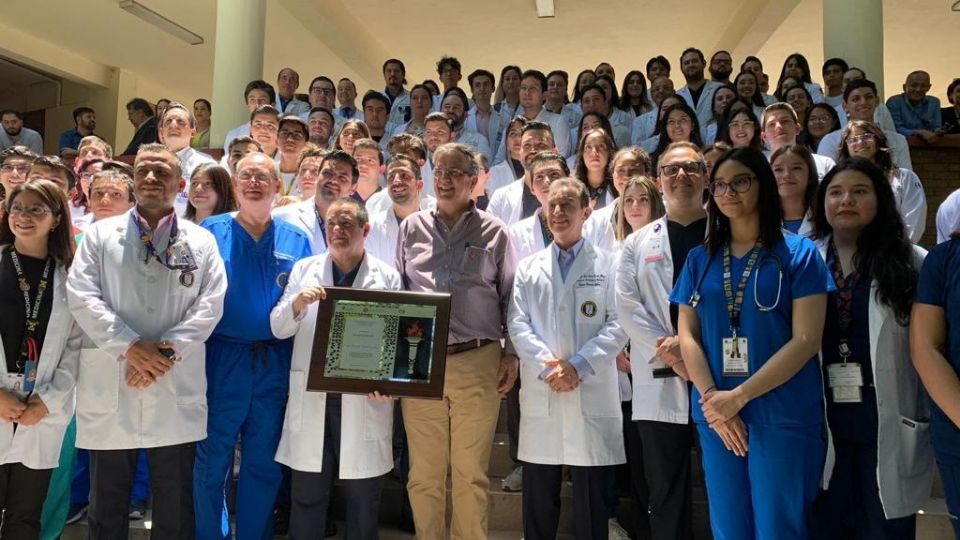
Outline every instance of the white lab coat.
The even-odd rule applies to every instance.
[[[98,450],[160,447],[197,441],[206,438],[207,418],[205,355],[205,342],[220,319],[227,283],[225,269],[214,238],[209,232],[185,220],[177,220],[181,238],[188,243],[198,268],[191,287],[180,284],[181,272],[168,270],[153,259],[145,264],[145,251],[129,213],[95,222],[87,230],[71,267],[67,287],[69,306],[79,325],[97,347],[81,349],[77,386],[77,447]],[[135,389],[126,384],[127,367],[122,357],[134,341],[140,339],[171,342],[181,358],[168,373],[146,389]],[[166,238],[161,238],[158,245],[166,245]]]
[[[628,339],[617,321],[614,309],[614,256],[584,242],[569,271],[566,281],[561,280],[559,266],[552,246],[538,252],[518,264],[508,319],[510,336],[520,358],[523,385],[520,391],[521,418],[518,455],[520,460],[533,463],[582,466],[601,466],[625,463],[622,417],[615,358]],[[545,368],[544,361],[554,358],[569,359],[579,353],[588,363],[594,374],[581,373],[582,383],[572,392],[557,393],[537,378]]]
[[[277,95],[274,107],[281,112],[281,116],[286,115],[293,115],[302,116],[309,113],[311,108],[310,103],[299,100],[294,96],[287,104],[286,108],[281,107],[280,96]]]
[[[353,114],[348,119],[364,120],[364,116],[362,108],[354,107],[353,110]],[[343,106],[334,109],[333,113],[335,118],[345,119],[343,115]]]
[[[612,221],[618,198],[603,207],[593,212],[583,225],[583,237],[593,245],[608,251],[618,251],[620,247],[615,239]]]
[[[508,226],[521,220],[522,208],[523,190],[524,182],[521,178],[493,193],[488,204],[487,212],[494,215],[502,221]]]
[[[898,324],[892,310],[878,301],[876,291],[878,285],[875,279],[872,283],[868,310],[871,364],[876,393],[878,416],[878,457],[877,478],[881,501],[887,519],[905,517],[916,513],[929,499],[934,469],[934,462],[929,430],[929,407],[926,395],[910,359],[908,328]],[[836,461],[832,434],[828,431],[828,445],[822,484],[824,490],[828,487]],[[918,269],[927,253],[924,249],[914,246],[914,263]],[[829,238],[817,242],[822,257],[826,258]],[[825,395],[829,400],[829,390]]]
[[[491,195],[501,188],[509,185],[517,180],[512,167],[510,161],[505,160],[490,168],[490,175],[486,185],[487,192]]]
[[[58,264],[53,272],[53,285],[46,294],[52,293],[52,307],[39,361],[33,394],[39,397],[48,409],[50,413],[33,426],[18,425],[15,432],[13,423],[0,420],[0,464],[20,463],[29,468],[37,470],[57,468],[65,431],[74,413],[75,407],[75,389],[82,332],[73,319],[66,302],[66,271]],[[2,345],[0,345],[0,387],[7,373],[7,361]],[[7,255],[5,246],[0,246],[0,261]]]
[[[306,233],[310,241],[311,253],[314,255],[318,255],[327,251],[327,244],[323,232],[320,227],[317,219],[314,198],[300,203],[291,204],[277,208],[272,213],[272,217],[289,223]]]
[[[545,123],[550,126],[551,130],[558,153],[565,157],[575,153],[576,145],[572,140],[570,136],[570,130],[568,122],[560,115],[550,112],[542,108],[535,120],[541,122]],[[506,135],[501,140],[495,156],[494,163],[498,163],[504,160],[506,156]],[[517,108],[522,110],[522,106]]]
[[[667,367],[656,355],[658,337],[676,335],[671,321],[669,296],[672,290],[674,266],[669,243],[666,217],[662,217],[629,236],[622,244],[616,282],[616,293],[618,318],[630,339],[631,372],[633,379],[633,420],[646,420],[682,424],[689,423],[689,396],[687,383],[678,377],[653,379],[653,369]]]
[[[542,250],[547,246],[544,241],[544,237],[540,225],[540,215],[542,209],[538,209],[534,215],[514,223],[508,227],[508,233],[516,255],[516,260],[522,260]]]
[[[480,153],[486,156],[490,163],[492,159],[492,153],[486,137],[475,131],[471,131],[463,128],[456,137],[454,142],[464,144],[470,147],[475,151]]]
[[[694,106],[692,95],[689,89],[686,85],[677,91],[677,95],[681,96],[685,101],[695,112],[698,118],[700,126],[708,124],[713,115],[712,107],[713,101],[713,95],[717,88],[721,87],[721,84],[713,81],[707,80],[700,96],[698,103]]]
[[[655,130],[658,117],[658,108],[638,116],[632,123],[631,128],[631,144],[636,146],[640,145],[643,141],[653,136]]]
[[[907,140],[904,136],[894,131],[884,129],[884,133],[888,141],[892,156],[893,163],[898,167],[913,170],[911,157]],[[836,161],[839,159],[839,151],[842,138],[842,128],[824,135],[818,146],[817,154],[828,157]]]
[[[283,339],[295,336],[289,383],[289,393],[281,436],[275,459],[297,471],[321,473],[324,447],[326,393],[307,391],[307,377],[310,370],[318,303],[311,304],[298,321],[293,314],[293,301],[304,288],[312,286],[333,286],[332,258],[326,253],[298,261],[292,269],[284,294],[271,313],[271,330],[277,338]],[[393,402],[375,402],[363,395],[342,394],[340,458],[338,477],[342,479],[357,479],[375,477],[386,473],[393,468],[392,446]],[[367,253],[354,280],[354,288],[362,289],[401,290],[401,280],[396,270]]]
[[[918,243],[926,230],[927,205],[924,188],[919,178],[913,171],[904,168],[900,168],[893,171],[890,180],[897,205],[904,222],[908,236],[912,242]]]
[[[936,221],[937,243],[942,243],[948,241],[952,233],[960,228],[960,190],[955,190],[942,202],[937,211],[935,221]]]
[[[499,147],[503,134],[510,119],[504,117],[498,112],[491,108],[491,112],[488,124],[488,128],[485,133],[481,133],[477,123],[477,110],[474,106],[468,112],[464,122],[464,130],[479,133],[485,138],[488,144],[488,150],[486,154],[489,160],[492,160],[492,153],[491,149],[495,149]]]
[[[395,124],[400,124],[405,122],[405,117],[410,113],[410,94],[406,89],[402,89],[401,93],[394,99],[391,105],[388,123]],[[382,93],[389,100],[390,98],[385,89]]]
[[[370,217],[370,223],[372,224],[375,215],[383,213],[392,208],[393,202],[389,196],[388,189],[384,188],[371,196],[364,205]],[[420,209],[434,209],[436,206],[436,199],[432,196],[427,194],[425,190],[421,190],[419,195],[420,199]]]
[[[877,107],[874,114],[874,123],[881,127],[885,132],[896,132],[896,127],[891,114],[884,102],[878,100]],[[848,116],[842,105],[842,96],[841,103],[835,107],[840,120],[840,129],[842,130],[848,122]]]
[[[385,211],[370,215],[370,231],[365,241],[365,248],[367,252],[381,261],[396,261],[396,248],[399,236],[399,226],[392,203]],[[432,197],[428,200],[421,199],[420,210],[434,210],[437,202]]]
[[[229,147],[230,143],[235,139],[241,137],[250,137],[250,124],[247,122],[230,130],[226,135],[223,147],[224,152],[224,156],[222,164],[226,167],[226,158],[228,157]]]

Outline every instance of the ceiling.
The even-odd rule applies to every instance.
[[[459,57],[465,75],[479,66],[496,72],[507,63],[544,70],[565,69],[572,75],[601,61],[611,62],[621,78],[629,69],[642,68],[649,56],[664,54],[674,63],[684,47],[695,46],[709,53],[719,47],[733,51],[736,63],[745,55],[759,52],[768,63],[767,72],[776,71],[786,53],[802,50],[816,67],[822,60],[822,0],[689,0],[683,3],[648,0],[554,0],[556,18],[538,19],[534,0],[493,0],[438,3],[432,0],[266,0],[264,77],[272,81],[278,70],[288,64],[301,72],[302,90],[315,74],[354,77],[362,93],[365,88],[382,86],[380,63],[389,56],[405,60],[410,82],[436,77],[435,62],[443,53]],[[0,15],[0,29],[11,44],[0,43],[0,54],[27,63],[35,50],[40,68],[57,76],[94,84],[106,80],[102,75],[115,67],[135,73],[147,91],[186,101],[211,94],[217,0],[138,0],[145,5],[205,38],[205,44],[192,47],[118,8],[118,0],[45,0],[41,10],[35,0],[5,0]],[[950,13],[949,3],[930,0],[887,0],[884,4],[886,85],[896,91],[905,72],[922,66],[931,71],[935,94],[943,96],[946,83],[959,74],[960,52],[952,44],[960,33],[960,13]],[[6,80],[5,68],[0,64],[0,81]],[[143,95],[152,101],[160,95]],[[925,39],[915,39],[921,29]]]

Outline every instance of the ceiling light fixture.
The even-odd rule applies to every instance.
[[[121,0],[119,3],[120,8],[161,30],[192,45],[204,44],[204,39],[186,28],[134,0]]]
[[[554,4],[554,0],[536,0],[536,3],[538,15],[539,18],[551,18],[555,16]]]

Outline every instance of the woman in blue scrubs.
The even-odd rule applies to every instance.
[[[929,498],[934,464],[928,428],[929,408],[921,384],[911,364],[907,326],[925,251],[909,242],[890,183],[881,169],[865,158],[842,160],[820,183],[815,202],[814,234],[838,289],[829,294],[821,354],[830,442],[828,449],[824,490],[815,502],[811,537],[827,540],[913,540],[916,535],[916,513]]]
[[[810,239],[781,233],[782,216],[775,177],[763,153],[746,147],[722,154],[711,175],[707,245],[692,250],[669,300],[680,305],[679,332],[682,354],[695,387],[691,393],[693,417],[700,435],[713,534],[717,540],[762,538],[807,539],[807,515],[817,492],[825,455],[823,398],[821,376],[816,356],[821,340],[827,295],[834,287],[828,269]]]
[[[932,401],[930,431],[937,464],[939,469],[948,509],[951,515],[956,538],[960,540],[960,523],[956,516],[960,516],[960,230],[953,233],[948,241],[938,245],[929,252],[921,270],[911,317],[910,334],[911,354],[914,365]]]

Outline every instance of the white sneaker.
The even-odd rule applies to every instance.
[[[609,540],[630,540],[630,537],[628,533],[618,522],[616,518],[610,518],[608,521],[608,536]]]
[[[506,492],[521,492],[523,487],[522,484],[522,466],[518,466],[506,477],[502,481],[502,490]]]

